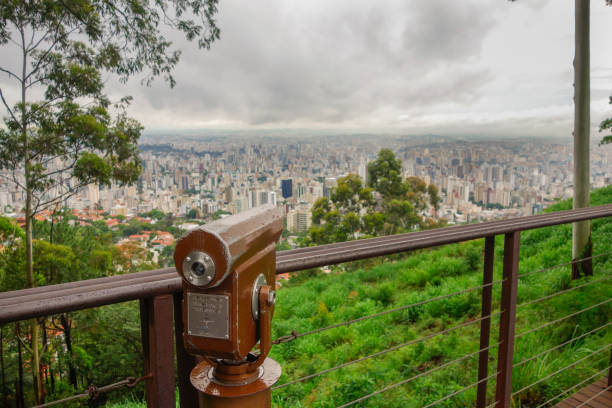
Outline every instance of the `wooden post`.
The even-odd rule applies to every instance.
[[[173,295],[162,295],[151,298],[140,299],[141,334],[144,357],[144,375],[152,375],[152,379],[146,381],[146,399],[148,408],[162,408],[175,406],[174,352],[172,315],[173,309]]]
[[[178,381],[179,397],[180,407],[185,408],[198,407],[198,400],[199,398],[197,390],[191,385],[190,378],[190,374],[192,370],[196,365],[198,361],[195,357],[187,353],[184,346],[183,339],[183,333],[184,327],[182,317],[182,308],[183,292],[174,294],[174,314],[175,336]]]
[[[510,408],[512,385],[513,357],[514,341],[516,317],[516,310],[518,279],[519,245],[520,245],[520,231],[505,234],[503,269],[503,275],[500,326],[500,333],[499,338],[500,342],[498,354],[498,367],[496,397],[496,408]]]
[[[590,0],[575,0],[575,47],[574,70],[574,103],[575,107],[574,120],[574,130],[573,134],[574,140],[573,154],[574,164],[574,186],[573,209],[589,207],[590,203],[590,107]],[[590,220],[573,223],[573,236],[572,257],[574,261],[591,256],[592,246],[590,238]],[[572,266],[572,280],[584,275],[592,275],[592,259],[584,261],[574,262]]]
[[[489,349],[482,350],[490,346],[490,317],[485,318],[491,314],[492,297],[492,286],[494,267],[494,258],[495,236],[485,237],[484,258],[483,285],[489,285],[482,288],[482,302],[481,317],[484,318],[481,322],[480,339],[480,348],[478,372],[478,378],[479,382],[477,390],[477,397],[476,408],[482,408],[486,407],[487,386],[488,368]]]

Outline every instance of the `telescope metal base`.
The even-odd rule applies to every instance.
[[[224,381],[218,380],[214,375],[214,367],[205,360],[199,363],[192,371],[190,377],[191,384],[199,391],[200,406],[208,408],[258,407],[271,407],[271,388],[279,379],[282,371],[280,366],[274,359],[266,358],[262,365],[258,368],[259,373],[245,385],[245,376],[237,376],[235,382],[225,376]]]

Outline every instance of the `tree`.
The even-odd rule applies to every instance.
[[[400,160],[395,158],[394,153],[389,149],[381,149],[376,160],[367,164],[368,177],[368,186],[373,188],[386,198],[391,199],[401,196],[403,192],[402,185],[402,179],[401,175],[402,165]]]
[[[136,145],[143,126],[127,116],[128,96],[112,103],[103,91],[103,74],[115,74],[124,81],[137,74],[144,75],[143,82],[148,84],[160,75],[173,87],[172,71],[181,55],[161,33],[161,26],[165,24],[184,33],[188,40],[197,40],[199,48],[207,48],[220,36],[214,20],[217,9],[217,0],[156,0],[151,2],[128,0],[60,0],[38,1],[7,0],[0,3],[0,45],[15,52],[15,57],[0,62],[0,72],[19,87],[19,96],[14,102],[0,89],[0,99],[5,109],[4,128],[0,130],[0,169],[12,171],[11,181],[25,193],[25,239],[27,288],[35,286],[33,263],[32,220],[36,213],[68,198],[90,183],[111,184],[129,184],[136,181],[141,168]],[[40,369],[38,324],[34,319],[31,323],[32,363],[36,401],[40,403],[43,398]]]
[[[186,216],[187,218],[192,219],[201,218],[201,214],[199,210],[196,208],[191,208],[188,212]]]
[[[436,186],[427,186],[420,178],[412,177],[402,180],[401,174],[402,164],[390,149],[381,149],[376,160],[368,164],[368,188],[358,175],[350,174],[339,179],[329,198],[323,197],[316,200],[312,207],[312,226],[308,232],[308,236],[302,241],[302,245],[324,244],[380,235],[387,235],[410,231],[416,226],[423,228],[432,228],[437,226],[436,222],[424,218],[420,213],[427,208],[428,202],[434,209],[438,205],[439,199]]]
[[[440,199],[437,187],[435,185],[431,184],[427,187],[427,191],[429,196],[430,204],[435,210],[439,210],[439,205]]]

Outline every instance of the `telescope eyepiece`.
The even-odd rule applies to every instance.
[[[197,262],[193,262],[191,266],[191,270],[193,273],[195,275],[199,277],[205,274],[206,268],[204,264],[202,262],[196,261]]]
[[[191,251],[183,261],[182,270],[183,274],[188,282],[196,286],[207,286],[215,277],[215,264],[212,258],[207,253],[200,251]]]

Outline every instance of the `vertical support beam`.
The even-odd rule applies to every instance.
[[[150,298],[140,299],[141,334],[144,357],[144,369],[145,375],[152,374],[152,379],[146,382],[146,399],[148,408],[154,408],[175,407],[174,353],[172,319],[173,303],[172,295],[161,295]]]
[[[183,341],[183,331],[184,329],[182,317],[182,306],[183,292],[174,294],[174,313],[175,333],[177,368],[180,407],[185,408],[198,407],[198,402],[199,398],[197,390],[193,386],[190,381],[190,373],[197,363],[196,358],[188,353],[185,349]]]
[[[609,367],[608,378],[608,387],[612,387],[612,347],[611,350],[611,354]]]
[[[485,318],[491,314],[492,297],[492,286],[494,267],[494,258],[495,236],[485,237],[483,280],[482,300],[481,317],[484,318],[481,322],[480,337],[480,348],[478,372],[478,382],[476,408],[486,408],[487,387],[488,367],[489,352],[490,338],[490,325],[491,321],[490,317]]]
[[[574,164],[574,184],[573,209],[589,207],[590,203],[590,103],[590,0],[575,0],[575,47],[574,70],[574,103],[575,107],[573,136],[574,140],[573,156]],[[592,246],[590,234],[590,220],[573,223],[573,235],[572,258],[576,261],[591,256]],[[572,263],[572,280],[585,275],[592,275],[592,261],[590,260]]]
[[[519,245],[520,247],[520,231],[505,234],[503,269],[503,277],[501,305],[500,328],[498,359],[498,367],[496,397],[496,408],[510,408],[511,399],[514,343],[518,279]]]

